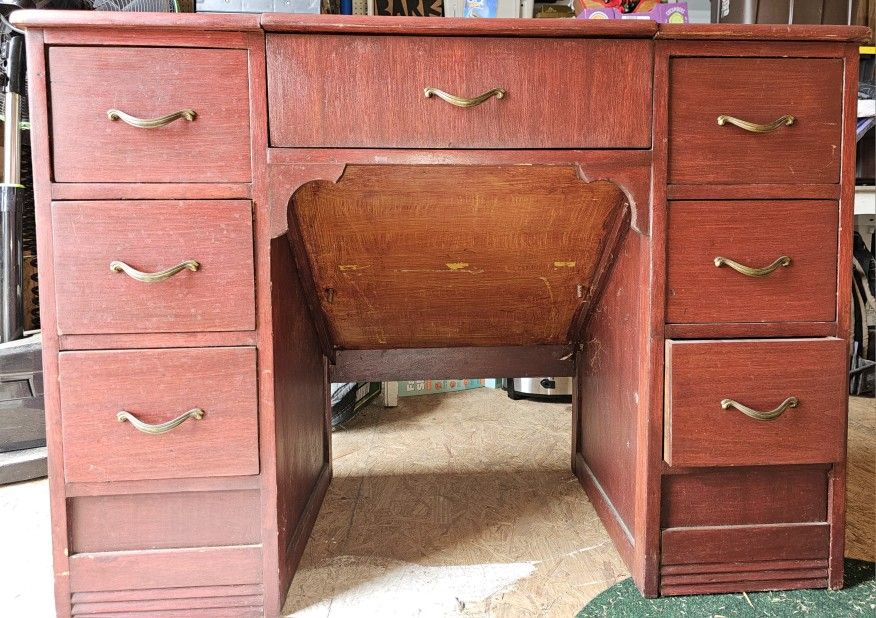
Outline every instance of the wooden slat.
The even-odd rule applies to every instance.
[[[828,554],[829,525],[825,523],[810,523],[806,524],[779,524],[755,526],[722,526],[663,529],[661,565],[725,562],[744,562],[768,560],[811,559],[825,559]]]
[[[51,186],[53,200],[108,200],[147,199],[226,199],[243,198],[247,199],[251,198],[250,185],[246,184],[214,183],[185,183],[165,184],[143,183],[56,183]]]
[[[786,580],[782,579],[772,580],[742,580],[731,582],[700,584],[688,584],[660,587],[660,594],[664,596],[708,594],[715,594],[737,592],[747,592],[817,588],[825,588],[828,581],[826,577],[811,579]]]
[[[744,25],[740,24],[660,24],[656,35],[657,39],[694,40],[781,41],[848,41],[865,43],[871,40],[871,34],[867,26],[821,25],[795,24],[791,25],[769,24]]]
[[[652,22],[645,20],[590,22],[586,20],[551,20],[549,24],[541,20],[526,20],[495,18],[487,20],[465,20],[457,18],[436,19],[425,17],[403,16],[382,16],[378,19],[363,17],[343,17],[336,15],[301,15],[274,13],[266,13],[261,16],[261,26],[267,32],[390,34],[409,34],[439,36],[500,36],[608,38],[614,37],[629,38],[650,38],[657,32],[657,26]]]
[[[261,547],[257,545],[248,546],[126,551],[76,554],[70,557],[70,584],[72,592],[82,592],[247,584],[261,583],[262,574]]]
[[[130,550],[147,548],[156,549],[229,545],[244,545],[257,544],[261,541],[259,492],[254,490],[237,490],[216,492],[191,492],[83,497],[68,499],[70,552],[77,553]],[[117,522],[121,525],[106,526],[107,521]]]
[[[136,614],[142,612],[152,612],[161,613],[170,611],[197,610],[201,609],[230,610],[229,615],[237,608],[249,608],[261,606],[263,599],[262,595],[247,595],[249,596],[215,597],[121,601],[94,603],[79,603],[73,605],[73,616],[97,615],[101,616],[117,612],[132,612]]]
[[[820,560],[779,560],[736,562],[723,562],[707,564],[692,564],[665,565],[660,568],[661,576],[671,575],[721,573],[730,573],[769,570],[818,569],[827,568],[829,560],[824,559]]]
[[[792,185],[784,184],[731,184],[697,185],[675,184],[667,186],[667,199],[672,200],[717,200],[740,199],[818,199],[837,200],[840,196],[840,184],[812,184],[796,183]]]
[[[208,597],[229,597],[259,595],[263,594],[263,586],[259,584],[248,584],[244,585],[208,586],[199,586],[155,589],[119,590],[88,592],[77,592],[72,595],[72,603],[100,603],[120,601],[197,598]]]
[[[662,573],[660,578],[661,586],[669,587],[687,584],[690,585],[732,583],[742,581],[759,581],[764,580],[773,581],[827,578],[827,566],[818,568],[806,569],[780,569],[745,571],[726,573],[709,573],[697,574],[669,575]]]
[[[798,522],[827,522],[827,470],[821,466],[779,467],[765,466],[759,467],[703,469],[686,474],[672,474],[663,476],[662,501],[662,526],[666,528],[698,526],[768,524]]]
[[[570,355],[572,346],[554,345],[537,346],[471,347],[449,348],[411,348],[380,350],[337,350],[337,362],[331,369],[332,382],[361,381],[379,381],[425,379],[449,379],[467,376],[531,377],[540,376],[567,377],[574,375],[574,366]]]

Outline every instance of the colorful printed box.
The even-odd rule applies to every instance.
[[[482,379],[449,379],[445,380],[433,380],[399,381],[398,397],[402,397],[451,392],[467,390],[482,387],[484,382]]]

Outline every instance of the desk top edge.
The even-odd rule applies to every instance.
[[[615,20],[607,21],[564,19],[484,19],[311,15],[276,13],[254,14],[207,14],[127,13],[85,11],[21,10],[12,14],[12,22],[21,28],[44,29],[72,28],[117,29],[157,29],[199,31],[252,31],[306,33],[404,34],[442,36],[498,36],[596,38],[651,38],[680,40],[829,41],[864,43],[872,40],[869,28],[863,26],[702,24],[670,25],[641,20]]]

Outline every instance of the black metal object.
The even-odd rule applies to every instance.
[[[2,183],[0,187],[0,484],[35,478],[46,475],[45,423],[41,358],[42,348],[39,332],[25,334],[24,295],[25,286],[24,273],[25,218],[28,230],[27,240],[31,255],[35,255],[32,187],[22,185],[22,156],[25,151],[29,160],[29,149],[23,150],[22,119],[27,106],[26,99],[24,41],[23,35],[9,24],[7,17],[13,11],[24,6],[22,0],[1,0],[0,5],[0,59],[2,63],[0,74],[4,121],[4,150]],[[29,177],[30,168],[28,160],[25,177]]]

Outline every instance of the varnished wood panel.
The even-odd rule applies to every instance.
[[[583,457],[626,529],[631,531],[635,524],[634,506],[636,486],[635,464],[638,447],[637,428],[640,399],[638,388],[639,381],[640,331],[642,324],[640,289],[637,284],[643,272],[644,239],[637,234],[629,234],[624,241],[611,274],[586,326],[582,340],[583,350],[579,356],[580,448]]]
[[[702,466],[827,463],[844,459],[846,406],[845,373],[846,343],[839,338],[818,339],[693,341],[671,341],[667,343],[665,427],[664,459],[672,466]],[[793,395],[800,403],[769,422],[753,419],[734,409],[723,410],[720,402],[727,397],[761,412],[771,410]]]
[[[67,481],[104,481],[255,474],[259,472],[255,351],[252,347],[196,349],[66,352],[60,354],[59,373],[63,425],[65,477]],[[147,423],[163,423],[195,407],[204,409],[202,420],[190,419],[169,432],[158,435],[142,434],[129,423],[116,421],[116,413],[124,409]]]
[[[639,38],[651,38],[657,30],[657,25],[649,21],[616,21],[593,23],[588,21],[554,20],[550,23],[539,21],[522,22],[518,19],[505,18],[471,21],[458,18],[445,18],[439,19],[409,16],[382,16],[378,20],[361,16],[343,17],[336,15],[303,15],[267,13],[261,16],[261,25],[266,32],[349,33],[382,34],[409,34],[443,36],[495,36],[603,38],[608,37]]]
[[[349,166],[339,183],[315,182],[302,186],[290,203],[290,227],[298,230],[308,257],[320,306],[328,321],[333,344],[341,349],[567,344],[568,332],[578,307],[589,295],[607,231],[624,207],[623,193],[609,182],[583,183],[572,167],[460,166]]]
[[[719,526],[665,529],[662,533],[662,565],[710,563],[722,563],[775,560],[824,559],[828,556],[829,525],[825,523],[802,523],[753,526]]]
[[[318,339],[315,332],[287,239],[280,236],[271,242],[271,280],[274,344],[274,398],[277,486],[276,527],[278,538],[280,600],[284,598],[305,546],[297,540],[306,539],[314,522],[331,474],[327,373]]]
[[[664,528],[703,526],[766,524],[827,521],[827,469],[823,466],[806,467],[770,467],[705,469],[687,474],[667,475],[663,477],[661,523]]]
[[[239,546],[85,553],[70,556],[70,583],[72,592],[87,592],[249,584],[259,584],[262,578],[261,559],[261,547],[257,545]]]
[[[674,201],[669,203],[669,220],[667,270],[667,321],[675,323],[748,322],[829,322],[836,318],[838,217],[838,202],[813,200],[783,200],[779,201]],[[782,256],[790,257],[790,264],[762,277],[750,277],[736,272],[728,266],[716,267],[714,260],[718,255],[752,267],[766,267]]]
[[[271,146],[321,147],[444,148],[548,148],[646,148],[650,146],[651,42],[644,40],[587,40],[492,38],[442,38],[432,37],[268,34],[267,39],[268,86]],[[493,98],[475,107],[460,108],[423,93],[430,86],[461,97],[473,97],[497,87],[507,91],[502,99]],[[545,110],[545,93],[550,93],[550,109],[562,110],[560,119]],[[612,71],[603,71],[602,58],[613,58]],[[610,114],[602,102],[613,101]],[[366,114],[351,113],[352,109],[370,111]]]
[[[250,201],[133,201],[53,202],[54,268],[58,278],[55,300],[58,308],[58,332],[63,334],[151,333],[174,332],[252,330],[254,326],[252,207]],[[197,272],[185,270],[166,280],[155,283],[136,281],[124,273],[110,271],[109,264],[118,259],[141,271],[153,273],[191,259],[197,260],[200,266]]]
[[[842,59],[750,58],[675,58],[670,60],[669,182],[690,184],[835,183],[839,181],[843,77]],[[794,125],[781,127],[771,133],[751,133],[731,125],[719,126],[716,120],[719,115],[729,115],[755,123],[770,123],[788,113],[797,119]]]
[[[503,376],[526,377],[548,376],[561,377],[574,375],[574,364],[572,360],[572,346],[558,346],[520,346],[465,348],[446,348],[370,350],[341,350],[337,352],[337,363],[331,367],[331,380],[335,382],[358,381],[383,381],[429,379],[451,379],[463,376]]]
[[[68,516],[70,523],[70,549],[72,553],[149,549],[258,544],[261,540],[259,494],[253,490],[93,496],[68,499]]]
[[[51,110],[54,179],[59,182],[248,182],[252,177],[249,143],[249,128],[247,51],[243,50],[156,48],[138,48],[134,54],[129,48],[53,47],[48,49]],[[192,108],[197,114],[195,121],[178,120],[161,128],[143,129],[107,119],[108,109],[117,109],[140,118],[153,118]]]

